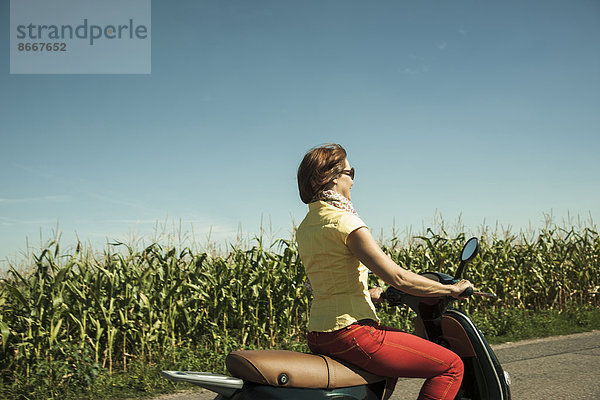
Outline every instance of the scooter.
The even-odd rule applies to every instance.
[[[188,382],[210,390],[218,394],[215,400],[309,400],[328,399],[351,400],[385,400],[391,397],[397,379],[375,375],[342,361],[323,355],[280,350],[241,350],[232,352],[226,358],[226,367],[232,376],[192,371],[161,371],[164,377],[171,380]],[[462,385],[455,399],[472,400],[510,400],[510,378],[503,369],[484,336],[464,312],[449,306],[454,299],[449,297],[429,298],[414,296],[389,286],[382,296],[390,306],[407,305],[418,315],[415,321],[415,334],[450,349],[459,355],[463,361],[465,369]],[[447,285],[456,283],[462,275],[466,264],[476,256],[479,250],[478,238],[471,238],[466,243],[461,253],[460,262],[455,277],[437,272],[428,272],[421,275]],[[493,293],[474,292],[470,287],[461,295],[465,297],[474,295],[495,298]]]

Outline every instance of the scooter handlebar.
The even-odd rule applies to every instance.
[[[471,287],[469,287],[459,296],[464,297],[469,297],[474,295],[489,298],[496,299],[497,295],[493,293],[482,292],[476,291]]]

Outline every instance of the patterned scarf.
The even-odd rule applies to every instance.
[[[324,201],[329,204],[358,216],[358,215],[353,206],[351,201],[344,196],[332,190],[326,190],[321,192],[316,196],[316,200]]]

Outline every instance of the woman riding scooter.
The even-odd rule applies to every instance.
[[[309,150],[298,168],[298,183],[301,200],[309,206],[309,211],[297,230],[298,249],[313,291],[313,298],[310,311],[307,340],[311,351],[349,362],[369,372],[385,377],[413,377],[426,379],[418,399],[453,399],[460,388],[463,374],[463,363],[455,353],[434,343],[396,329],[380,325],[373,303],[381,301],[381,288],[367,289],[368,269],[390,285],[406,293],[423,297],[451,296],[458,299],[471,285],[466,279],[451,285],[445,285],[407,270],[396,264],[378,246],[364,222],[360,219],[351,202],[350,190],[354,182],[354,170],[348,162],[346,151],[338,144],[328,144]]]

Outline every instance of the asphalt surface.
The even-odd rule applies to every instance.
[[[512,382],[511,387],[512,399],[566,399],[595,400],[600,399],[600,331],[496,345],[492,347],[504,369],[510,374]],[[419,379],[400,379],[391,400],[401,400],[416,399],[423,381]],[[153,400],[212,400],[216,396],[211,392],[186,391],[157,397]]]

